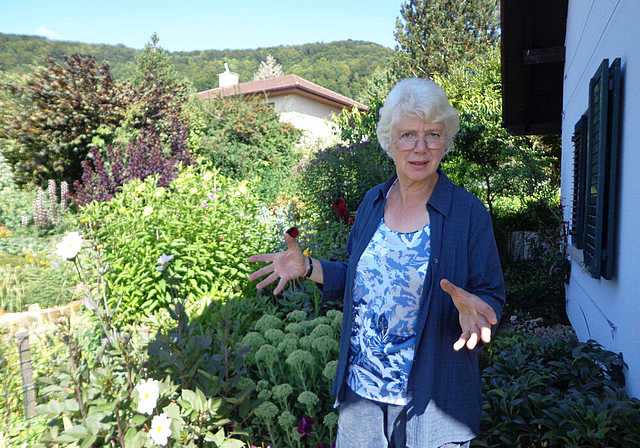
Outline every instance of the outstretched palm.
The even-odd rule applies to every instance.
[[[459,312],[459,320],[462,331],[460,338],[454,344],[453,348],[457,351],[466,345],[469,350],[474,349],[480,338],[486,343],[489,343],[491,339],[491,325],[497,324],[497,317],[493,308],[477,296],[453,284],[446,279],[442,279],[440,283],[442,289],[450,295],[455,305]]]
[[[277,294],[283,290],[289,280],[301,277],[306,273],[306,259],[299,245],[292,236],[285,233],[284,238],[288,246],[287,250],[282,252],[253,255],[248,258],[248,262],[271,262],[270,264],[252,273],[249,277],[249,281],[255,280],[265,275],[270,275],[255,286],[259,289],[263,288],[279,278],[278,284],[273,293]]]

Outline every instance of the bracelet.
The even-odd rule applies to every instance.
[[[313,262],[311,258],[309,257],[307,257],[309,261],[309,265],[306,273],[304,276],[304,278],[308,278],[312,275],[313,269]]]

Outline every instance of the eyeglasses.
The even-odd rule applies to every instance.
[[[404,151],[414,150],[418,141],[423,141],[426,147],[430,149],[441,149],[445,143],[444,135],[436,132],[432,132],[428,133],[421,138],[418,138],[418,134],[410,132],[407,132],[400,135],[394,143],[399,150]]]

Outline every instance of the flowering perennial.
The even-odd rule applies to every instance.
[[[171,420],[165,412],[160,415],[154,416],[151,422],[151,428],[149,434],[149,436],[155,444],[162,446],[166,445],[168,442],[168,437],[171,436],[172,432],[170,428]]]
[[[152,414],[154,409],[156,406],[159,395],[159,384],[157,380],[151,379],[148,380],[142,379],[140,383],[136,388],[139,398],[139,400],[137,408],[138,412],[145,414]]]
[[[57,249],[56,254],[63,258],[71,260],[75,258],[82,248],[83,240],[82,236],[77,232],[70,232],[67,236],[63,237],[62,241],[56,244]]]

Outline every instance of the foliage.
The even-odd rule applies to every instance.
[[[365,111],[360,111],[356,106],[351,110],[347,109],[343,109],[341,113],[333,117],[333,120],[337,125],[340,135],[341,141],[348,145],[354,145],[367,142],[377,143],[377,135],[376,130],[379,119],[379,112],[383,104],[383,100],[381,101],[375,98],[371,98],[369,104],[369,109]]]
[[[316,43],[300,45],[270,47],[251,50],[209,50],[193,52],[176,52],[172,54],[177,69],[192,82],[196,90],[201,91],[216,87],[218,83],[218,74],[224,72],[224,63],[227,62],[231,70],[239,74],[241,82],[251,81],[261,62],[270,54],[282,64],[283,72],[297,75],[317,84],[346,96],[352,98],[361,90],[365,81],[377,68],[385,65],[388,58],[392,55],[392,50],[375,43],[360,41],[347,40],[328,43]]]
[[[169,53],[177,71],[182,78],[188,78],[198,92],[218,86],[218,74],[224,72],[224,63],[227,62],[233,71],[239,74],[242,82],[251,81],[260,64],[270,54],[281,63],[286,73],[294,73],[322,86],[352,98],[360,92],[366,80],[377,68],[385,65],[393,50],[371,42],[347,40],[328,43],[317,43],[242,50],[211,50]],[[63,56],[75,53],[90,54],[98,61],[109,61],[112,73],[116,79],[123,79],[129,74],[140,51],[120,45],[98,45],[48,40],[42,37],[5,34],[0,33],[0,71],[11,71],[30,72],[33,66],[42,65],[46,57],[51,56],[60,64]]]
[[[526,447],[543,446],[551,448],[568,446],[593,447],[621,447],[634,446],[640,443],[640,400],[628,397],[624,390],[623,370],[625,366],[621,356],[606,350],[592,340],[582,344],[573,337],[567,339],[541,339],[517,333],[500,336],[480,354],[487,366],[482,373],[484,403],[480,436],[471,446],[504,447]]]
[[[21,382],[21,365],[16,335],[5,326],[0,331],[0,371],[2,372],[0,386],[3,399],[0,402],[0,411],[2,418],[0,425],[0,445],[8,447],[34,446],[46,427],[47,420],[37,415],[27,419],[25,414],[23,386]],[[52,373],[54,361],[59,358],[61,345],[57,337],[49,331],[29,332],[30,353],[33,370],[33,383],[37,388],[42,385],[41,379]]]
[[[245,262],[247,255],[261,251],[262,240],[257,236],[267,232],[267,225],[261,218],[263,212],[260,204],[246,183],[231,180],[216,173],[199,171],[188,168],[166,188],[157,187],[157,175],[144,182],[133,181],[124,185],[123,190],[108,202],[94,202],[80,209],[78,216],[86,224],[85,235],[94,244],[103,246],[103,261],[109,265],[106,275],[110,303],[115,303],[122,298],[120,317],[123,321],[132,322],[157,313],[167,307],[171,299],[170,286],[154,268],[160,254],[174,255],[173,270],[178,284],[176,294],[186,299],[189,309],[194,308],[199,312],[213,300],[228,297],[235,289],[241,290],[246,283],[250,269]]]
[[[7,251],[6,254],[0,246],[0,308],[11,313],[27,311],[31,305],[46,308],[67,304],[77,298],[75,290],[75,284],[68,269],[59,263],[50,261],[50,257],[46,251],[41,251],[36,253]]]
[[[354,216],[365,194],[370,188],[387,180],[396,171],[392,161],[377,143],[364,142],[347,146],[340,145],[324,149],[313,155],[311,159],[300,167],[298,178],[300,195],[304,205],[304,210],[309,216],[309,220],[318,227],[326,227],[327,223],[334,222],[341,226],[349,223],[348,217]],[[344,207],[347,211],[347,216],[339,219],[340,200],[344,201]]]
[[[159,39],[155,32],[144,49],[136,55],[136,63],[131,69],[129,77],[134,99],[128,107],[126,121],[122,127],[143,130],[152,125],[162,138],[175,124],[176,117],[181,117],[183,106],[187,98],[188,84],[177,71],[169,53],[158,45]]]
[[[532,204],[533,213],[540,218],[534,232],[526,243],[530,253],[530,259],[521,260],[514,263],[505,263],[504,270],[507,304],[507,310],[520,310],[527,313],[536,318],[541,317],[548,323],[568,323],[565,309],[566,305],[565,285],[568,281],[570,272],[570,262],[567,257],[566,248],[568,234],[561,207],[550,207],[542,201]],[[496,233],[499,239],[504,233],[500,220],[496,222]]]
[[[396,20],[396,29],[394,33],[399,49],[395,55],[394,68],[399,77],[418,77],[431,78],[433,74],[446,74],[453,66],[463,66],[475,61],[476,57],[484,54],[487,48],[492,48],[499,38],[498,0],[470,0],[461,2],[454,0],[409,0],[402,3],[400,12],[402,17]]]
[[[129,75],[129,79],[134,89],[138,89],[142,87],[149,78],[164,85],[174,85],[181,84],[180,77],[175,68],[169,52],[168,52],[158,45],[160,38],[154,32],[142,51],[137,53],[135,60],[136,64],[131,69]]]
[[[281,65],[277,63],[274,57],[270,53],[266,60],[261,62],[257,72],[254,75],[253,79],[254,81],[274,78],[284,76]]]
[[[161,416],[165,418],[169,427],[164,429],[173,447],[240,447],[245,445],[241,441],[229,439],[223,426],[230,422],[224,418],[227,411],[227,403],[225,399],[205,396],[199,389],[190,389],[174,383],[160,371],[145,371],[145,364],[154,357],[145,353],[143,347],[144,341],[134,337],[120,339],[115,346],[105,342],[96,350],[92,351],[83,337],[80,329],[74,330],[68,326],[61,330],[70,355],[57,363],[55,374],[43,379],[48,385],[43,391],[47,396],[47,401],[36,408],[38,413],[50,419],[50,423],[36,446],[124,446],[133,448],[160,444],[164,445],[154,432],[156,417]],[[162,353],[179,352],[193,342],[193,335],[183,326],[176,337],[180,341],[188,340],[182,346],[168,341],[162,347]],[[156,391],[151,398],[143,397],[140,391],[141,381],[147,374],[156,375],[159,381],[149,383],[156,386]],[[144,399],[152,402],[142,405]]]
[[[74,185],[75,193],[73,197],[74,202],[79,205],[85,205],[94,201],[107,201],[114,197],[117,192],[121,191],[124,183],[133,179],[144,180],[153,175],[158,175],[157,186],[166,187],[178,176],[179,163],[185,166],[193,164],[187,144],[187,128],[174,116],[165,145],[153,126],[142,130],[134,142],[129,142],[126,146],[122,144],[107,147],[104,156],[97,147],[91,149],[91,163],[86,159],[82,164],[83,168],[82,181],[76,181]]]
[[[379,119],[379,112],[384,103],[386,97],[398,80],[389,68],[378,69],[366,83],[362,91],[357,99],[367,105],[369,109],[365,111],[361,111],[355,107],[351,110],[345,109],[338,115],[333,117],[333,121],[337,125],[342,142],[349,144],[354,144],[366,142],[377,143],[377,135],[376,130]]]
[[[126,75],[130,67],[134,62],[137,50],[120,45],[89,44],[76,42],[50,40],[44,37],[0,33],[0,71],[12,71],[24,74],[32,72],[34,67],[43,66],[46,58],[51,56],[59,65],[64,62],[63,57],[78,53],[83,54],[91,54],[98,61],[109,61],[114,77],[119,80]]]
[[[240,343],[250,348],[245,360],[247,375],[238,385],[239,390],[250,389],[253,395],[263,402],[253,410],[249,428],[256,439],[262,437],[264,445],[296,447],[312,447],[330,445],[334,439],[337,428],[337,415],[332,408],[333,401],[329,394],[336,368],[339,344],[338,340],[342,321],[342,312],[329,310],[326,315],[308,321],[305,310],[290,311],[284,319],[272,314],[265,314],[256,322],[253,331],[248,332]]]
[[[291,176],[290,170],[297,162],[297,155],[294,146],[298,141],[302,133],[289,123],[280,122],[277,112],[265,102],[257,98],[227,97],[202,101],[195,99],[193,106],[199,109],[198,115],[200,119],[198,127],[192,131],[197,133],[199,142],[194,151],[219,170],[224,175],[238,180],[263,179],[263,186],[257,193],[268,203],[276,198],[282,186]]]
[[[107,64],[97,65],[94,57],[77,54],[64,58],[65,66],[58,65],[52,58],[47,59],[48,67],[26,76],[25,82],[6,84],[2,86],[18,98],[20,102],[7,104],[10,117],[5,124],[5,137],[16,143],[3,149],[4,155],[14,168],[15,181],[21,184],[31,182],[42,183],[48,179],[72,181],[80,178],[82,161],[86,158],[91,140],[100,134],[102,129],[113,130],[123,117],[130,99],[119,83],[113,79]]]
[[[484,201],[493,216],[497,198],[516,197],[522,202],[543,200],[550,202],[559,188],[559,159],[555,157],[554,146],[545,144],[549,141],[537,138],[513,137],[501,126],[501,92],[499,55],[498,48],[486,49],[486,54],[477,64],[464,66],[459,64],[454,65],[446,76],[436,76],[435,80],[445,89],[452,104],[461,113],[461,128],[456,140],[454,148],[443,161],[443,167],[454,182],[473,193]]]
[[[23,189],[12,184],[0,189],[0,225],[4,225],[13,230],[19,229],[22,224],[22,216],[30,216],[33,212],[33,202],[36,198],[35,192]]]

